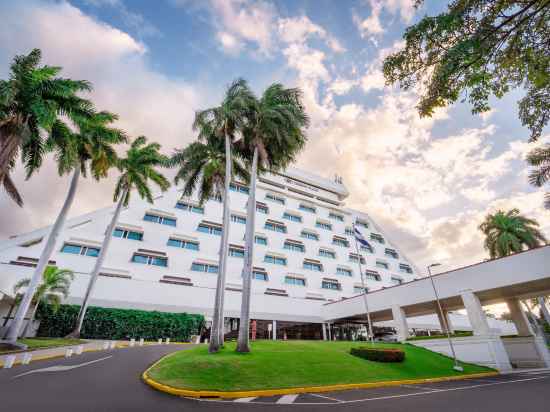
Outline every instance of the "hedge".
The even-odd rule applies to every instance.
[[[351,348],[350,353],[355,356],[368,360],[378,362],[403,362],[405,358],[405,352],[400,349],[384,349],[376,348],[361,347],[357,348]]]
[[[185,313],[176,313],[96,307],[89,307],[81,331],[81,338],[98,339],[111,339],[120,340],[134,338],[143,338],[147,340],[156,340],[160,338],[169,338],[174,341],[189,341],[192,335],[198,335],[204,324],[204,317],[200,315],[192,315]],[[74,327],[80,307],[79,305],[61,305],[55,313],[50,305],[41,305],[36,318],[41,320],[37,335],[41,337],[63,337],[70,333]]]

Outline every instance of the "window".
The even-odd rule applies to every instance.
[[[336,254],[335,252],[328,249],[319,248],[319,256],[328,258],[335,259],[336,258]]]
[[[354,293],[361,294],[365,292],[368,292],[368,288],[366,287],[358,286],[354,286]]]
[[[177,247],[185,249],[198,251],[199,249],[199,242],[192,241],[188,240],[182,240],[174,238],[169,238],[167,244],[169,246]]]
[[[176,225],[176,219],[174,218],[156,215],[148,213],[146,213],[144,217],[145,221],[157,223],[175,227]]]
[[[267,220],[265,224],[266,229],[282,233],[286,233],[287,232],[286,225],[280,222],[273,221],[271,220]]]
[[[244,248],[244,247],[232,245],[230,245],[228,254],[233,257],[244,258],[245,253]]]
[[[84,256],[97,257],[100,251],[100,248],[81,245],[65,243],[62,248],[60,252],[66,253],[75,254]]]
[[[321,228],[327,230],[332,230],[332,225],[329,223],[328,223],[321,221],[317,221],[316,223],[316,227]]]
[[[353,274],[352,270],[347,268],[341,267],[337,267],[337,274],[340,275],[351,277],[353,276]]]
[[[349,256],[349,260],[353,262],[358,263],[359,261],[359,259],[362,264],[365,264],[365,260],[364,257],[359,255],[355,253],[350,253]]]
[[[303,268],[306,269],[321,272],[323,271],[323,266],[320,262],[320,261],[308,259],[305,259],[303,263]]]
[[[385,269],[389,269],[389,267],[388,263],[380,260],[376,260],[376,267]]]
[[[220,235],[222,234],[222,229],[221,225],[215,224],[204,223],[200,223],[198,226],[197,230],[200,232],[209,234]]]
[[[341,290],[341,286],[340,284],[337,280],[329,279],[323,279],[322,284],[322,288],[324,289],[337,290]]]
[[[360,248],[361,251],[369,252],[370,253],[374,253],[374,250],[372,246],[371,245],[367,246],[365,245],[361,245]]]
[[[238,183],[231,183],[230,186],[230,190],[233,191],[248,194],[249,192],[249,188],[246,186],[242,184]]]
[[[366,221],[357,219],[355,223],[355,225],[363,228],[368,229],[369,227],[368,223]]]
[[[305,252],[305,248],[302,242],[295,241],[291,240],[286,240],[284,243],[284,249],[285,249],[297,252]]]
[[[285,203],[285,199],[282,197],[275,195],[276,194],[267,193],[265,198],[270,201],[284,205]]]
[[[377,242],[381,244],[384,244],[385,242],[384,238],[379,234],[375,233],[371,233],[370,235],[370,239]]]
[[[288,212],[286,212],[283,214],[283,218],[287,220],[289,220],[293,222],[297,222],[301,223],[302,221],[302,217]]]
[[[142,241],[143,239],[143,233],[119,228],[116,228],[113,232],[113,236],[126,239]]]
[[[329,218],[332,219],[342,222],[344,222],[344,216],[333,212],[330,212],[329,214]]]
[[[305,279],[291,276],[286,276],[285,279],[285,283],[288,284],[298,286],[305,286],[306,284],[306,283]]]
[[[370,270],[366,270],[365,273],[365,278],[369,280],[380,281],[381,281],[381,277],[378,273],[378,272]]]
[[[385,255],[391,257],[395,259],[398,259],[399,257],[398,253],[393,249],[387,248],[385,248]]]
[[[266,254],[264,258],[264,262],[269,263],[281,265],[286,265],[287,263],[287,261],[285,257],[278,256],[274,255]]]
[[[204,208],[185,201],[178,201],[175,207],[182,210],[200,214],[204,214]]]
[[[253,268],[252,277],[253,279],[258,280],[264,281],[268,281],[268,275],[266,271],[264,269],[260,268]]]
[[[352,227],[346,227],[345,230],[345,234],[349,236],[354,236],[354,231]]]
[[[269,213],[269,209],[267,205],[264,203],[260,202],[256,202],[256,211],[261,212],[259,213],[267,214]]]
[[[305,211],[311,213],[316,213],[316,208],[313,206],[307,204],[301,203],[299,206],[299,210]]]
[[[232,214],[231,215],[231,221],[235,223],[246,224],[246,217],[238,215]]]
[[[349,247],[349,241],[346,239],[341,237],[335,236],[334,235],[332,244],[344,247]]]
[[[197,262],[193,262],[191,266],[191,270],[194,271],[209,273],[218,273],[218,265],[206,263]]]
[[[311,240],[315,240],[318,241],[319,239],[319,238],[318,234],[315,233],[310,231],[304,230],[301,233],[301,237],[304,238]]]
[[[131,261],[136,263],[166,267],[168,266],[168,258],[164,256],[160,256],[152,255],[144,253],[135,253],[132,257]]]
[[[413,272],[412,268],[407,264],[400,263],[399,266],[399,271],[407,273],[412,274]]]
[[[399,285],[403,283],[404,282],[402,278],[398,276],[392,275],[391,278],[391,282],[396,285]]]
[[[258,244],[263,245],[267,245],[268,243],[267,237],[262,236],[258,235],[256,235],[255,238],[255,243]]]

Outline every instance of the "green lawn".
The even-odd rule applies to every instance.
[[[407,353],[404,363],[377,363],[361,359],[349,354],[350,347],[371,345],[363,342],[285,341],[287,342],[257,341],[252,343],[252,352],[248,354],[238,354],[234,351],[235,343],[228,343],[220,353],[212,355],[208,354],[206,345],[184,351],[177,352],[167,357],[150,370],[149,375],[155,380],[173,387],[200,390],[220,390],[227,391],[282,388],[368,382],[449,376],[462,374],[452,370],[453,363],[451,359],[418,347],[406,344],[375,344],[375,346],[388,348],[393,347],[401,348]],[[464,374],[487,372],[492,369],[464,363]]]
[[[22,343],[28,346],[28,350],[33,350],[49,348],[64,346],[77,345],[85,342],[79,339],[50,338],[24,338],[17,341],[20,343]],[[13,352],[13,350],[4,350],[0,347],[0,353],[6,353]]]

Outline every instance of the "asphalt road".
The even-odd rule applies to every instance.
[[[0,370],[0,410],[21,412],[52,411],[60,412],[91,411],[97,412],[110,411],[228,411],[300,411],[369,411],[400,412],[406,410],[411,412],[444,411],[522,412],[528,410],[547,411],[550,403],[550,371],[505,375],[489,378],[424,385],[406,385],[398,387],[317,394],[309,394],[233,400],[197,400],[180,398],[158,392],[141,382],[140,376],[145,369],[163,355],[178,350],[186,350],[192,346],[156,346],[148,346],[87,353],[67,359],[40,361],[6,370]]]

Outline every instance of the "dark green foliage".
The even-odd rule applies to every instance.
[[[184,313],[170,313],[164,312],[106,308],[98,307],[90,307],[87,311],[81,333],[81,338],[98,339],[111,339],[120,340],[134,338],[138,339],[153,340],[161,338],[169,338],[173,341],[188,341],[192,335],[198,335],[204,323],[204,317],[200,315],[191,315]],[[37,336],[62,337],[70,333],[74,327],[80,306],[76,305],[61,305],[55,314],[50,305],[41,305],[36,318],[41,320]]]
[[[550,2],[546,0],[452,0],[446,11],[436,16],[426,16],[407,29],[403,37],[405,41],[404,49],[392,54],[385,59],[383,71],[386,81],[391,84],[396,83],[407,90],[417,88],[422,90],[418,110],[421,116],[431,116],[436,108],[447,106],[462,98],[471,104],[473,114],[490,110],[489,102],[492,95],[498,98],[516,88],[525,90],[525,95],[518,103],[518,112],[523,125],[529,127],[532,141],[539,138],[550,117]],[[416,0],[418,7],[424,0]]]
[[[541,187],[550,182],[550,144],[546,144],[532,150],[528,155],[526,160],[530,165],[534,167],[529,174],[529,180],[531,184],[537,187]],[[550,210],[550,192],[547,192],[545,196],[545,207]]]
[[[378,362],[384,362],[388,363],[403,362],[405,358],[405,352],[400,349],[384,349],[378,348],[361,347],[357,348],[350,348],[350,354],[368,360]]]

